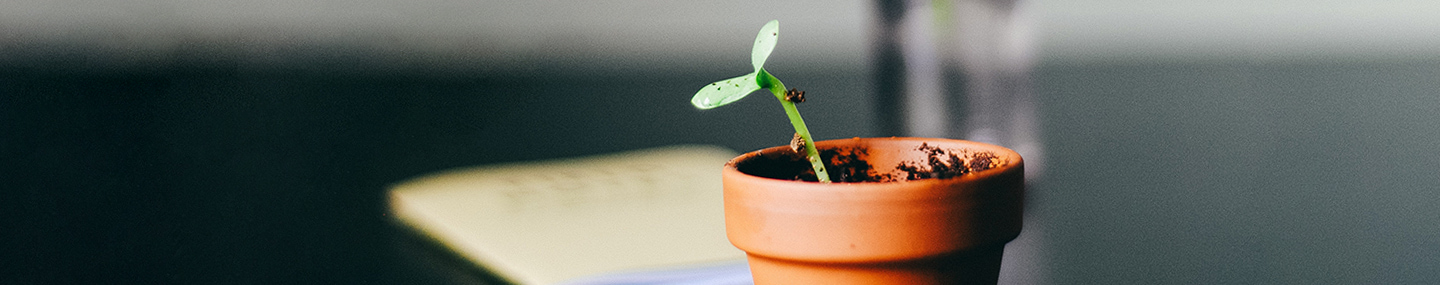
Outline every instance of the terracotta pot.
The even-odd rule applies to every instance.
[[[1003,166],[944,179],[923,179],[894,182],[823,183],[769,178],[753,175],[771,159],[792,152],[787,146],[770,148],[744,154],[730,161],[723,170],[725,218],[727,236],[733,245],[746,252],[755,284],[994,284],[997,280],[1004,245],[1019,234],[1021,227],[1023,192],[1023,161],[1015,151],[998,146],[968,141],[924,138],[856,138],[816,142],[818,148],[866,149],[862,158],[883,174],[902,162],[924,162],[929,153],[918,150],[922,144],[942,149],[990,152],[1006,162]]]

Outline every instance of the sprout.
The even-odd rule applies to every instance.
[[[763,89],[768,89],[782,105],[798,137],[797,143],[803,141],[804,151],[820,182],[829,183],[830,179],[823,162],[814,146],[814,141],[796,107],[795,103],[803,101],[803,92],[793,89],[787,91],[782,82],[764,69],[763,65],[775,47],[778,39],[778,20],[772,20],[762,27],[755,40],[752,50],[752,64],[754,71],[748,74],[712,83],[704,87],[692,98],[691,103],[699,109],[709,109],[725,105],[737,101],[754,92]]]

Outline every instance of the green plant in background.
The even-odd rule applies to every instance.
[[[764,69],[763,65],[775,47],[778,39],[778,20],[772,20],[762,27],[755,40],[752,50],[752,64],[754,71],[748,74],[712,83],[704,87],[692,98],[691,103],[699,109],[709,109],[725,105],[741,99],[753,92],[763,89],[768,89],[782,105],[796,132],[796,137],[791,145],[798,152],[801,145],[820,182],[829,183],[830,179],[823,162],[814,146],[814,141],[794,103],[804,102],[803,92],[795,89],[787,90],[782,82]]]

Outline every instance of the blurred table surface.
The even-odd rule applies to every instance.
[[[410,71],[322,72],[299,70],[249,70],[217,63],[133,71],[20,68],[0,70],[0,149],[3,164],[4,261],[0,275],[17,283],[322,283],[487,284],[495,281],[434,252],[392,223],[383,198],[387,186],[410,177],[454,167],[573,156],[683,143],[715,144],[743,151],[787,143],[791,133],[778,107],[766,95],[702,113],[686,102],[698,86],[733,75],[725,70],[567,70],[549,65],[514,74]],[[1014,251],[1022,274],[1003,283],[1111,284],[1124,283],[1294,283],[1353,284],[1440,283],[1440,126],[1440,61],[1112,62],[1042,64],[1035,73],[1041,113],[1045,171],[1029,188],[1024,250]],[[785,71],[787,84],[805,89],[811,99],[800,107],[818,138],[877,135],[868,71],[864,66],[795,66]]]

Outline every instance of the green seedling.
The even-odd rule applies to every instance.
[[[819,182],[827,183],[831,182],[825,166],[814,145],[813,139],[794,103],[804,102],[803,92],[793,89],[787,90],[782,82],[764,69],[763,65],[776,46],[778,38],[778,20],[772,20],[762,27],[755,40],[752,50],[752,64],[754,71],[748,74],[712,83],[704,87],[692,98],[691,103],[699,109],[709,109],[725,105],[737,101],[758,90],[768,89],[781,104],[796,132],[796,139],[790,144],[798,153],[801,144]]]

